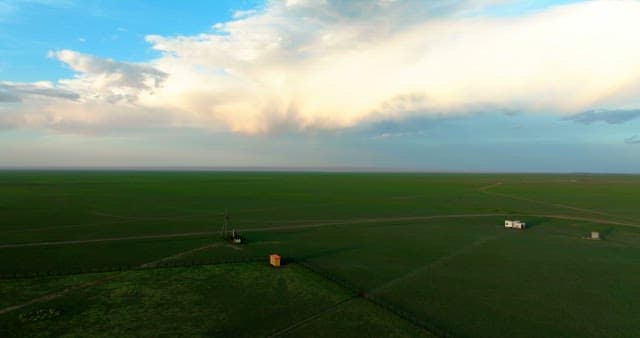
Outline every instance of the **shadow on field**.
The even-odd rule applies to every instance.
[[[600,231],[600,239],[603,240],[605,239],[615,231],[615,228],[613,227],[609,227]]]
[[[296,255],[296,257],[292,257],[293,260],[299,260],[304,261],[319,258],[330,256],[350,251],[355,250],[360,247],[356,246],[348,246],[350,247],[345,247],[326,249],[300,255]]]
[[[529,228],[534,228],[543,225],[552,221],[552,219],[544,217],[532,217],[530,218],[523,218],[522,220],[526,223],[526,227]]]

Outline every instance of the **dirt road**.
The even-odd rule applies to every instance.
[[[616,221],[604,218],[589,217],[555,214],[518,214],[496,213],[487,213],[483,214],[456,214],[421,216],[369,218],[336,220],[316,223],[296,224],[266,227],[239,229],[242,233],[291,230],[322,227],[327,226],[381,223],[389,222],[408,221],[465,218],[490,217],[542,217],[566,220],[582,221],[614,225],[619,225],[635,227],[640,227],[640,225],[632,223]],[[211,236],[218,235],[219,231],[201,232],[189,232],[179,233],[146,235],[122,237],[114,237],[80,240],[40,242],[5,244],[0,245],[0,249],[47,246],[78,244],[149,239],[162,239],[186,237]]]

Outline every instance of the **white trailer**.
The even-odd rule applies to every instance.
[[[522,230],[526,228],[526,223],[523,222],[519,220],[505,220],[505,222],[504,227],[507,228],[518,229]]]

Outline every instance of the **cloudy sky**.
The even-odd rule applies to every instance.
[[[441,171],[612,172],[639,173],[640,165],[640,1],[561,1],[475,0],[463,1],[373,0],[201,1],[0,0],[0,167],[49,166],[170,166],[347,167]]]

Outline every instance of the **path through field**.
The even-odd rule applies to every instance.
[[[412,221],[442,219],[469,218],[480,217],[499,217],[504,216],[517,217],[542,217],[569,220],[591,222],[614,225],[619,225],[635,227],[640,227],[640,225],[632,223],[615,221],[601,218],[554,214],[519,214],[497,213],[489,213],[485,214],[454,214],[422,216],[400,217],[367,218],[355,219],[348,219],[306,224],[274,226],[269,227],[238,229],[242,232],[261,232],[287,230],[292,230],[330,226],[347,225],[407,221]],[[37,242],[6,244],[0,245],[0,249],[59,245],[78,244],[149,239],[159,239],[203,236],[218,235],[219,231],[202,231],[198,232],[192,232],[148,235],[121,237],[112,237],[93,239],[65,241]]]
[[[0,315],[20,309],[33,304],[47,302],[61,297],[75,291],[99,285],[116,278],[124,272],[113,272],[108,275],[97,279],[66,288],[64,290],[37,297],[21,304],[15,305],[0,309]],[[189,254],[223,245],[223,243],[214,243],[192,249],[169,256],[150,262],[139,265],[138,267],[131,270],[150,268],[167,261],[174,260]]]
[[[4,234],[16,233],[31,232],[35,232],[45,230],[54,230],[72,228],[83,228],[87,227],[100,226],[112,224],[122,224],[131,223],[135,220],[119,220],[117,221],[108,221],[98,222],[79,224],[65,225],[44,227],[30,228],[26,228],[9,230],[0,232]]]
[[[86,282],[73,286],[66,288],[61,291],[52,293],[32,299],[24,303],[7,307],[0,309],[0,315],[20,309],[33,304],[47,302],[58,298],[68,294],[75,291],[99,285],[104,283],[115,278],[121,274],[119,273],[111,273],[110,275],[94,280]]]
[[[440,257],[435,260],[417,268],[397,278],[391,280],[370,290],[369,293],[374,293],[381,290],[387,289],[406,279],[417,275],[423,272],[434,269],[452,259],[463,254],[469,253],[488,242],[498,239],[501,236],[491,236],[487,237],[483,237],[475,241],[469,245],[461,248],[455,251]]]
[[[479,188],[478,191],[488,195],[498,196],[527,202],[539,204],[572,210],[587,213],[594,214],[602,216],[613,217],[620,219],[629,220],[629,219],[608,213],[603,212],[591,209],[587,209],[564,204],[555,203],[544,201],[537,200],[529,198],[491,191],[494,188],[504,185],[501,181],[496,183]]]
[[[286,333],[305,325],[305,324],[309,323],[318,318],[324,315],[332,312],[336,310],[337,308],[350,302],[357,298],[356,296],[352,296],[327,308],[304,319],[292,324],[273,333],[266,337],[275,337],[280,336]]]

